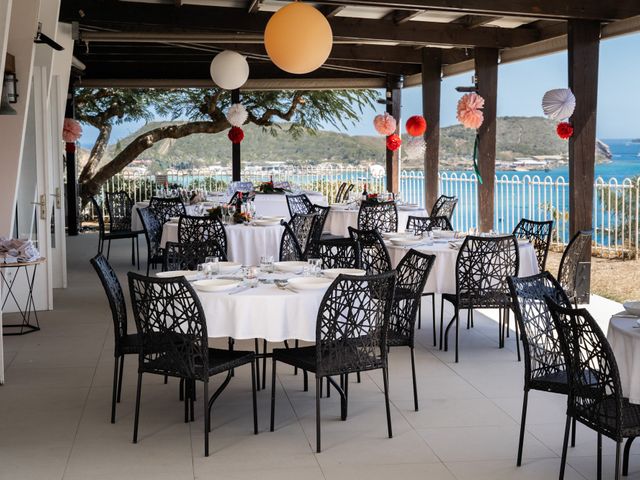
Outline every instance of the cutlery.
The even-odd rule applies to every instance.
[[[228,293],[230,294],[228,295],[232,295],[240,293],[253,287],[246,285],[238,287],[236,289]]]

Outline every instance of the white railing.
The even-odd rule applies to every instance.
[[[495,230],[502,232],[511,232],[521,217],[537,220],[553,219],[555,223],[552,241],[557,245],[567,244],[569,233],[569,182],[561,177],[530,175],[498,175],[495,180]],[[594,251],[605,256],[638,258],[640,240],[638,231],[640,207],[640,179],[608,180],[598,178],[594,185],[594,210],[593,215]],[[256,183],[268,180],[270,174],[277,181],[288,181],[303,188],[321,192],[333,201],[341,182],[353,183],[355,192],[361,192],[366,182],[368,192],[382,192],[386,183],[385,176],[373,175],[368,169],[359,167],[337,167],[329,168],[308,167],[272,171],[244,169],[242,179]],[[440,193],[457,196],[459,202],[453,217],[453,223],[456,229],[464,231],[477,225],[477,179],[475,174],[463,172],[440,172],[439,177]],[[210,191],[225,191],[231,176],[230,170],[194,170],[168,174],[168,182],[186,188],[204,188]],[[124,173],[115,176],[103,186],[104,191],[127,190],[136,201],[148,199],[155,190],[154,177],[140,174]],[[401,171],[400,188],[403,200],[424,206],[424,175],[421,170]]]

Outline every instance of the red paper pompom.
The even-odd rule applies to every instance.
[[[409,118],[406,123],[406,130],[408,134],[415,137],[422,136],[425,132],[427,127],[427,123],[423,116],[419,115],[414,115]]]
[[[239,127],[234,126],[230,129],[228,133],[228,137],[234,145],[235,144],[239,144],[244,138],[244,134],[243,130]]]
[[[557,134],[560,138],[565,140],[573,136],[574,130],[573,126],[570,123],[566,122],[562,122],[557,125],[557,129],[556,130]]]
[[[394,151],[398,149],[401,145],[402,141],[399,135],[395,134],[388,136],[386,140],[386,146],[390,151]]]

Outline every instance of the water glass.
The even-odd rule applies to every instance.
[[[434,235],[432,231],[429,231],[425,232],[426,238],[426,242],[424,243],[428,246],[432,246],[434,243]]]
[[[268,255],[270,256],[262,256],[260,260],[260,270],[266,273],[273,273],[274,269],[274,260],[273,256]]]
[[[321,263],[322,265],[321,259],[317,258],[309,258],[308,261],[309,268],[309,272],[311,276],[319,276],[321,272]]]
[[[209,276],[216,275],[219,273],[219,258],[216,256],[212,256],[210,257],[206,257],[205,262],[207,266],[207,271]]]
[[[206,268],[205,270],[206,264],[202,263],[204,264],[198,264],[197,267],[197,277],[198,279],[202,279],[206,278]]]
[[[258,268],[255,266],[244,267],[245,279],[245,283],[253,288],[253,287],[257,286],[259,280],[258,277]]]

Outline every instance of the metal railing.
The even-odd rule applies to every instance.
[[[560,246],[569,241],[569,182],[562,177],[553,178],[549,176],[527,175],[503,175],[495,176],[495,229],[500,232],[511,232],[522,217],[537,220],[553,219],[555,223],[552,239],[553,245]],[[640,179],[626,179],[619,181],[614,178],[606,181],[599,177],[594,183],[594,212],[593,216],[594,252],[604,256],[622,258],[638,258],[640,240],[638,230],[640,211]],[[342,181],[354,184],[354,192],[360,192],[366,183],[368,192],[379,192],[385,189],[386,177],[373,174],[369,169],[349,166],[328,168],[311,167],[269,171],[246,168],[242,173],[242,179],[256,183],[266,181],[272,174],[274,181],[287,181],[302,188],[321,192],[332,202]],[[458,196],[459,202],[452,220],[456,229],[466,231],[477,225],[477,191],[478,183],[475,174],[463,172],[439,172],[440,193]],[[190,189],[201,188],[211,191],[225,191],[231,177],[230,170],[199,170],[170,172],[167,179],[170,184]],[[156,185],[153,176],[131,173],[122,173],[115,176],[104,185],[103,191],[127,190],[135,201],[147,200],[153,195]],[[401,171],[400,188],[402,200],[424,206],[424,173],[419,170]],[[91,218],[92,212],[87,209],[86,215]]]

